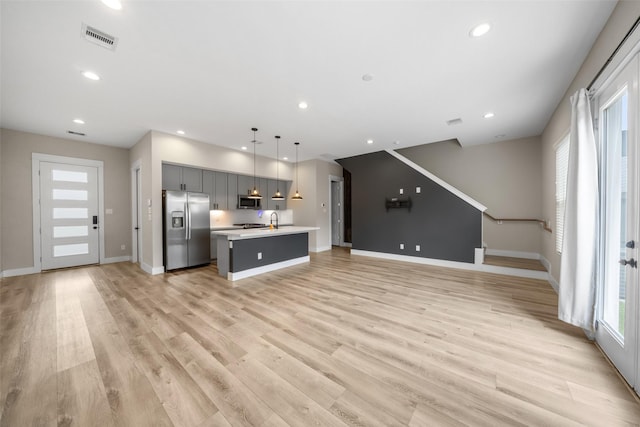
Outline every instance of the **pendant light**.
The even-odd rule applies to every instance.
[[[276,140],[277,153],[276,160],[277,160],[276,167],[277,176],[276,181],[276,191],[272,197],[270,198],[273,200],[282,200],[286,199],[284,197],[279,190],[279,142],[280,136],[275,136]]]
[[[298,147],[300,144],[299,142],[295,142],[296,154],[296,163],[295,167],[296,175],[296,191],[293,197],[292,196],[292,200],[301,200],[303,199],[298,190],[299,181],[298,176]]]
[[[254,127],[254,128],[250,129],[253,131],[254,135],[253,141],[250,141],[254,144],[253,163],[253,172],[254,184],[253,189],[250,193],[248,197],[250,199],[262,199],[262,196],[260,194],[256,185],[256,146],[258,142],[257,141],[255,135],[258,129]]]

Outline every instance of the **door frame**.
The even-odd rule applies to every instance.
[[[602,223],[599,227],[599,237],[597,258],[598,262],[597,279],[596,311],[595,315],[596,323],[595,340],[602,351],[616,368],[620,374],[634,391],[640,396],[640,329],[638,325],[640,318],[640,270],[632,268],[627,269],[627,274],[635,276],[627,284],[627,293],[631,307],[636,307],[630,322],[634,329],[625,332],[625,337],[629,334],[630,340],[635,346],[629,347],[631,353],[631,372],[624,373],[616,363],[622,354],[616,350],[616,346],[624,347],[607,326],[601,322],[603,306],[604,278],[603,274],[604,254],[602,246],[604,241]],[[592,96],[593,103],[592,110],[599,155],[599,163],[601,167],[604,147],[602,141],[602,111],[622,89],[610,87],[621,74],[627,72],[627,67],[634,66],[633,70],[628,72],[631,76],[628,87],[628,94],[630,101],[635,104],[636,110],[632,119],[634,123],[629,125],[632,131],[628,135],[628,155],[635,164],[635,171],[630,171],[628,192],[635,194],[640,187],[640,175],[637,170],[640,165],[640,142],[638,138],[639,124],[638,115],[640,111],[638,100],[638,89],[632,89],[640,77],[640,58],[637,50],[639,43],[630,56],[623,61],[606,79],[598,88]],[[629,239],[638,240],[637,222],[640,210],[640,199],[636,199],[634,204],[633,215],[629,222],[635,224],[635,229],[628,230],[625,240]],[[630,257],[638,258],[638,248],[630,253],[627,249],[625,258]],[[604,208],[601,193],[599,203],[600,217]],[[603,95],[612,88],[611,94],[607,99],[603,99]],[[631,312],[626,312],[629,317]],[[605,191],[602,187],[600,192]],[[630,100],[635,97],[634,101]]]
[[[38,273],[42,271],[41,253],[41,233],[40,196],[40,162],[49,162],[97,168],[98,208],[100,225],[98,229],[99,233],[98,237],[99,241],[99,260],[100,264],[105,263],[104,226],[105,219],[104,214],[104,162],[102,161],[38,153],[32,153],[32,218],[33,258],[34,272]]]
[[[330,225],[329,230],[329,246],[331,247],[333,244],[333,214],[332,216],[333,208],[333,201],[332,186],[333,182],[338,182],[339,186],[340,214],[340,218],[342,219],[341,226],[339,247],[345,247],[344,236],[344,178],[339,176],[329,175],[329,195],[328,199],[329,209],[329,221]]]
[[[143,256],[143,247],[142,210],[142,162],[140,158],[131,164],[131,191],[132,209],[131,211],[132,225],[131,262],[142,264]],[[138,224],[138,231],[135,230],[135,224]],[[138,180],[136,180],[136,172]]]

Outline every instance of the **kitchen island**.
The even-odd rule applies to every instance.
[[[308,233],[320,229],[317,227],[285,226],[275,229],[266,228],[252,229],[239,229],[212,231],[212,235],[217,237],[217,264],[219,275],[233,281],[271,271],[303,263],[309,262],[308,243]]]

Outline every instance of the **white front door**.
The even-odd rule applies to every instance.
[[[639,116],[638,101],[638,56],[597,96],[598,110],[601,182],[600,256],[599,287],[596,340],[629,384],[637,389],[638,326],[639,320],[638,267],[637,263],[640,256],[639,214],[640,208],[638,194],[638,154],[636,124]]]
[[[47,162],[40,162],[40,205],[42,270],[98,263],[99,259],[98,184],[98,173],[96,167]]]

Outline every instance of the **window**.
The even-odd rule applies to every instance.
[[[556,146],[556,231],[556,251],[560,254],[562,251],[565,208],[566,200],[566,193],[569,155],[570,136],[568,133]]]

